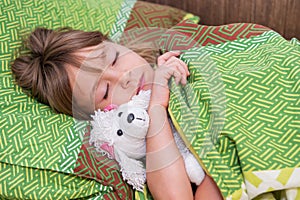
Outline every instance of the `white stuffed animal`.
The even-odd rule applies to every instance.
[[[123,179],[127,181],[136,190],[143,191],[144,184],[146,181],[146,172],[144,164],[141,160],[146,156],[146,142],[145,140],[149,125],[149,117],[147,112],[151,91],[149,90],[145,91],[141,90],[139,94],[134,96],[130,102],[126,103],[107,111],[100,111],[102,110],[95,111],[95,115],[92,116],[93,120],[91,122],[92,128],[90,136],[90,144],[95,146],[97,150],[108,156],[108,157],[117,161],[120,166]],[[190,152],[174,128],[173,126],[174,139],[184,159],[187,173],[191,181],[199,185],[202,181],[205,175],[204,171],[195,158]]]

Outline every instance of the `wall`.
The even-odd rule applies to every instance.
[[[267,26],[275,30],[281,34],[286,38],[289,39],[293,37],[300,39],[300,0],[144,0],[150,2],[164,4],[179,8],[190,12],[200,16],[201,18],[201,24],[212,25],[218,25],[239,22],[249,22],[256,23]]]

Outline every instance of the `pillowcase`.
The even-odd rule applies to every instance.
[[[37,27],[53,28],[68,27],[89,31],[98,30],[107,34],[113,40],[117,41],[124,31],[136,26],[155,26],[169,28],[185,17],[197,17],[175,8],[143,2],[136,2],[136,0],[68,0],[26,1],[20,0],[10,1],[0,0],[3,22],[1,32],[1,40],[0,95],[0,129],[1,133],[0,144],[0,182],[3,187],[0,193],[0,197],[11,198],[44,199],[48,198],[59,199],[82,198],[89,197],[114,199],[123,197],[132,198],[133,194],[131,189],[122,179],[118,171],[118,164],[98,154],[93,147],[89,146],[88,139],[87,123],[74,120],[73,118],[62,114],[56,114],[46,105],[40,103],[24,94],[20,87],[14,84],[10,68],[10,62],[17,56],[16,51],[22,44],[22,38]],[[147,12],[150,8],[151,14]]]
[[[124,29],[128,30],[136,24],[140,26],[150,26],[169,27],[176,23],[183,18],[186,12],[166,6],[162,6],[133,0],[50,0],[36,1],[32,0],[26,1],[20,0],[10,1],[0,0],[2,23],[1,36],[0,99],[0,129],[1,133],[0,144],[0,182],[2,186],[0,196],[4,198],[15,198],[44,199],[48,198],[57,199],[83,198],[88,196],[102,198],[119,198],[126,197],[131,198],[133,194],[129,187],[122,179],[119,173],[117,164],[99,155],[88,143],[86,129],[87,123],[77,121],[66,115],[54,113],[48,106],[40,103],[24,94],[22,90],[14,83],[10,69],[10,62],[18,55],[14,52],[21,46],[22,38],[37,27],[58,28],[65,26],[88,31],[98,30],[109,35],[111,39],[117,41],[123,33]],[[152,14],[147,14],[150,8]],[[152,20],[155,14],[157,20]]]
[[[67,26],[75,29],[88,30],[99,30],[114,39],[121,35],[125,27],[135,0],[124,1],[120,0],[51,0],[39,1],[31,0],[27,1],[19,0],[12,1],[0,0],[1,14],[1,26],[0,35],[1,39],[0,94],[0,183],[1,187],[0,198],[37,199],[65,199],[91,197],[97,197],[101,198],[105,195],[112,193],[111,197],[121,195],[130,196],[132,192],[120,176],[116,176],[116,171],[108,170],[104,180],[87,178],[83,171],[75,171],[74,168],[78,169],[78,159],[88,158],[81,155],[83,140],[87,123],[78,121],[69,116],[54,113],[48,106],[40,103],[29,97],[14,83],[10,68],[10,62],[15,58],[17,49],[21,46],[22,38],[37,27],[58,28]],[[116,178],[119,184],[118,188],[111,185]],[[121,191],[115,192],[119,187]]]
[[[199,25],[190,20],[183,20],[171,28],[161,35],[159,42],[159,46],[161,49],[172,50],[185,50],[196,46],[200,46],[215,45],[242,38],[249,38],[255,36],[260,35],[265,32],[271,30],[270,28],[257,24],[247,23],[235,23],[217,26]]]
[[[166,28],[170,28],[175,25],[179,22],[184,19],[193,19],[194,23],[198,23],[200,19],[199,17],[180,9],[179,9],[165,5],[163,5],[152,3],[141,1],[137,1],[134,6],[127,23],[126,28],[125,26],[125,31],[135,28],[152,27]]]

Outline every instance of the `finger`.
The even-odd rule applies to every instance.
[[[181,83],[184,85],[185,85],[187,81],[186,82],[187,76],[190,74],[188,73],[190,72],[186,71],[186,67],[187,67],[185,63],[179,62],[177,61],[179,60],[174,60],[173,62],[169,61],[164,65],[168,68],[172,67],[179,72],[182,76],[181,81],[182,79]]]
[[[175,66],[174,67],[176,66],[180,72],[181,73],[187,75],[188,73],[187,69],[186,71],[186,67],[185,63],[181,62],[179,61],[181,60],[176,59],[172,59],[171,57],[171,59],[167,61],[167,62],[163,65],[167,67],[171,67]]]
[[[166,64],[164,68],[167,73],[168,75],[169,73],[169,79],[172,75],[175,79],[176,84],[179,84],[179,81],[182,85],[186,85],[187,81],[187,75],[185,71],[182,67],[178,62],[176,62],[170,66],[166,66]]]
[[[178,66],[174,66],[171,68],[172,74],[172,75],[175,79],[176,84],[177,84],[181,83],[182,85],[186,85],[187,82],[186,75],[184,70],[180,71]]]
[[[174,70],[173,72],[173,76],[175,80],[175,83],[178,85],[182,78],[181,72],[180,74],[178,71]]]
[[[189,68],[188,70],[188,65],[183,61],[179,59],[178,59],[181,64],[182,67],[183,65],[183,68],[188,76],[190,75]]]
[[[169,60],[172,56],[176,57],[176,56],[180,55],[180,51],[169,51],[171,52],[167,52],[158,57],[157,62],[158,65],[162,65]]]
[[[186,73],[189,77],[190,73],[188,67],[188,65],[183,61],[176,57],[171,57],[164,65],[170,66],[175,64],[173,63],[178,63],[180,67],[181,68],[185,71],[185,75]]]

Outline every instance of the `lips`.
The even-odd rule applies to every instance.
[[[137,92],[136,94],[140,94],[138,93],[143,89],[145,82],[144,77],[144,73],[139,80]]]

